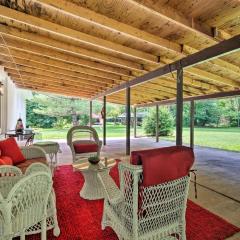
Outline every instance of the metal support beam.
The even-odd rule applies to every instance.
[[[194,123],[195,107],[195,102],[192,100],[190,103],[190,147],[193,148],[194,148]]]
[[[225,40],[217,44],[187,56],[170,64],[167,64],[153,71],[147,73],[134,79],[127,82],[123,83],[104,92],[98,94],[93,97],[92,100],[108,95],[136,85],[141,84],[148,81],[158,77],[163,76],[171,72],[176,72],[180,64],[184,68],[190,67],[201,63],[212,60],[219,57],[238,51],[240,48],[240,34],[226,40]]]
[[[159,142],[159,105],[156,105],[156,142]]]
[[[213,99],[224,98],[236,96],[240,96],[240,90],[233,90],[235,91],[224,92],[220,92],[212,94],[210,94],[199,96],[191,97],[187,97],[182,100],[185,102],[189,102],[193,100],[200,100]],[[176,103],[176,100],[174,99],[170,99],[172,100],[166,100],[158,101],[150,103],[142,104],[135,105],[135,107],[152,107],[156,105],[156,104],[163,105],[168,105]]]
[[[134,107],[134,138],[138,137],[137,136],[137,109],[138,108]]]
[[[126,155],[130,155],[130,135],[131,119],[131,111],[130,107],[131,103],[130,94],[131,94],[129,86],[126,90]]]
[[[105,147],[106,143],[106,96],[104,96],[103,99],[103,115],[102,113],[103,117],[103,144]]]
[[[182,128],[183,110],[183,69],[180,65],[177,71],[177,90],[176,107],[176,145],[182,146]]]
[[[89,126],[92,127],[92,101],[90,101],[89,104]]]

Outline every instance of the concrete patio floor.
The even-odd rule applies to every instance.
[[[198,197],[196,200],[193,183],[190,184],[189,198],[196,203],[237,226],[240,227],[240,152],[232,152],[209,148],[196,146],[195,151],[196,159],[194,167],[197,171],[197,183],[200,184],[197,188],[198,192]],[[125,155],[125,140],[122,138],[117,139],[107,139],[107,145],[102,148],[102,155],[105,156],[124,159]],[[159,140],[161,141],[157,144],[154,138],[136,138],[131,140],[131,150],[146,149],[174,145],[173,142]],[[70,164],[72,161],[71,151],[64,140],[59,140],[62,152],[59,156],[58,154],[59,164]],[[240,239],[240,233],[228,239],[235,240]]]

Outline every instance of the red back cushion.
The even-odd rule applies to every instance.
[[[15,139],[16,138],[7,138],[7,139],[0,141],[0,145],[1,153],[3,156],[6,156],[11,158],[13,162],[13,165],[15,165],[17,164],[25,161],[25,158],[22,153]]]
[[[6,156],[1,156],[0,159],[0,165],[13,165],[13,162],[11,158]]]
[[[174,180],[182,177],[187,175],[194,162],[194,154],[192,149],[188,147],[180,146],[173,147],[169,147],[156,150],[158,151],[146,152],[140,154],[140,158],[142,162],[143,168],[143,186],[150,186]]]

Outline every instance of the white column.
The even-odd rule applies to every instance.
[[[26,99],[32,96],[30,91],[16,88],[15,84],[13,82],[4,70],[3,68],[0,68],[0,80],[4,85],[4,93],[2,97],[1,98],[1,132],[2,133],[6,132],[7,130],[11,130],[15,129],[15,126],[18,118],[21,117],[23,121],[24,127],[26,127]]]

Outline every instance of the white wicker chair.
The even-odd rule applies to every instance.
[[[75,126],[71,128],[70,128],[67,134],[67,143],[69,146],[71,150],[73,158],[73,162],[85,157],[89,157],[89,155],[91,155],[95,154],[99,156],[100,156],[100,153],[102,145],[102,141],[100,141],[97,133],[95,129],[91,127],[87,126]],[[81,146],[82,145],[90,145],[92,144],[97,145],[97,151],[95,152],[87,152],[79,153],[76,151],[74,146],[77,144]]]
[[[0,192],[0,239],[4,239],[9,240],[16,236],[20,236],[21,240],[25,239],[26,230],[37,223],[41,223],[41,239],[46,240],[46,231],[47,205],[49,197],[52,187],[52,181],[51,177],[48,173],[44,172],[40,172],[36,173],[33,173],[20,179],[10,190],[5,199]]]
[[[120,190],[110,176],[105,172],[99,172],[98,175],[104,187],[105,192],[104,211],[102,221],[102,229],[109,226],[115,231],[119,239],[130,240],[135,240],[178,239],[177,236],[182,240],[186,240],[185,229],[185,214],[189,183],[189,175],[185,176],[179,179],[153,186],[145,187],[141,184],[143,181],[143,171],[142,166],[133,165],[125,163],[119,163],[120,186]]]
[[[21,170],[18,168],[14,166],[0,166],[0,193],[2,194],[3,198],[7,198],[8,193],[9,193],[14,185],[21,179],[33,173],[40,172],[45,172],[50,176],[51,176],[51,172],[50,168],[46,165],[41,163],[32,163],[27,169],[25,173],[25,175],[23,175]],[[47,221],[46,219],[47,226],[47,230],[54,228],[53,229],[54,236],[59,236],[60,232],[59,226],[58,225],[56,207],[56,202],[55,193],[53,189],[52,188],[51,194],[50,194],[47,206]],[[42,232],[41,231],[41,223],[39,222],[35,224],[26,229],[26,235],[29,235]],[[0,219],[0,230],[3,225],[3,224]],[[1,235],[1,229],[0,231],[0,237]]]
[[[47,230],[48,230],[53,228],[53,234],[56,238],[57,237],[60,235],[60,229],[58,223],[57,217],[56,202],[56,197],[55,192],[53,187],[52,189],[51,194],[50,194],[47,207]],[[51,171],[51,170],[47,165],[40,163],[32,163],[27,169],[25,173],[25,175],[29,175],[36,172],[45,172],[52,176]],[[29,230],[28,228],[28,232],[35,233],[39,232],[41,229],[41,227],[39,223],[30,228]]]

